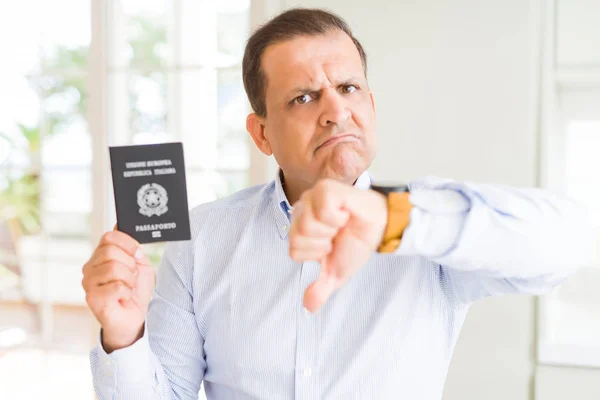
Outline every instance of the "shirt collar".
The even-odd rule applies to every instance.
[[[283,238],[287,237],[291,215],[291,211],[293,208],[290,204],[284,192],[282,179],[283,175],[282,170],[278,168],[275,180],[275,189],[273,195],[273,204],[275,208],[275,219],[280,236]],[[370,188],[372,180],[368,172],[369,171],[364,171],[358,178],[353,186],[360,189],[365,190]]]

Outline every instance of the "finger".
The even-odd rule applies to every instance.
[[[308,236],[318,238],[330,238],[334,236],[337,232],[337,228],[324,224],[316,219],[311,217],[307,216],[292,222],[290,229],[290,235],[295,235]]]
[[[350,215],[343,207],[344,199],[351,194],[350,187],[344,184],[329,179],[325,179],[317,183],[313,189],[310,199],[311,201],[306,204],[306,208],[310,208],[316,219],[325,224],[332,227],[339,228],[345,225],[348,221]]]
[[[305,228],[314,228],[327,229],[327,232],[335,231],[340,228],[346,225],[350,217],[350,213],[346,210],[341,208],[334,203],[325,201],[315,202],[308,200],[298,202],[292,214],[292,223],[296,220],[300,225],[310,222]]]
[[[142,258],[144,253],[141,253],[140,246],[139,242],[127,234],[119,231],[109,231],[104,234],[101,239],[98,248],[107,245],[112,245],[116,246],[120,248],[132,256]]]
[[[350,213],[343,209],[331,207],[323,207],[312,211],[314,214],[317,220],[322,223],[329,227],[333,228],[338,229],[346,225],[350,217]]]
[[[327,271],[324,264],[322,264],[319,276],[316,281],[311,284],[305,291],[303,302],[304,306],[309,312],[313,313],[319,310],[323,306],[334,291],[336,287],[336,279],[333,274]]]
[[[298,251],[293,254],[294,255],[290,254],[290,256],[295,262],[316,261],[321,259],[327,257],[328,252],[322,251]]]
[[[290,235],[290,254],[291,258],[297,261],[301,261],[298,257],[307,257],[309,254],[311,257],[318,256],[316,259],[320,259],[331,251],[332,245],[331,237],[321,238],[317,237],[317,238],[298,235]],[[310,258],[313,260],[316,258]]]
[[[135,288],[137,277],[137,269],[131,270],[129,267],[115,261],[109,261],[93,269],[89,276],[85,278],[83,284],[86,291],[93,290],[94,287],[104,285],[115,282],[121,281],[130,288]]]
[[[104,309],[111,304],[130,301],[132,297],[132,289],[128,288],[122,281],[116,281],[104,285],[98,286],[89,291],[85,299],[93,310]]]
[[[314,216],[310,209],[306,209],[294,214],[293,213],[290,231],[290,237],[297,234],[304,236],[327,238],[333,237],[337,233],[337,228],[323,223],[316,218]]]
[[[137,261],[134,257],[126,252],[121,248],[114,245],[102,245],[96,249],[95,253],[90,260],[90,264],[94,267],[96,267],[110,261],[114,261],[122,264],[127,266],[131,269],[134,269]]]
[[[120,281],[130,288],[134,288],[137,283],[137,277],[138,271],[137,267],[132,270],[126,266],[112,261],[106,263],[92,269],[85,275],[82,281],[82,285],[85,291],[88,292],[99,286],[105,285],[109,283]]]
[[[290,249],[306,250],[313,249],[317,249],[322,250],[327,249],[331,249],[332,241],[331,237],[326,237],[326,238],[306,236],[298,234],[290,238]]]
[[[141,257],[136,259],[135,259],[138,266],[142,265],[143,266],[152,266],[152,264],[150,260],[143,252],[143,248],[141,246],[140,249]]]

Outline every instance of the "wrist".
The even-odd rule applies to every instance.
[[[142,324],[135,336],[125,336],[122,334],[113,334],[101,328],[101,333],[100,337],[102,346],[105,352],[109,354],[116,350],[122,349],[128,347],[132,345],[139,340],[143,336],[144,332],[145,324]]]

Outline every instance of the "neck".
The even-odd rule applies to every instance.
[[[287,177],[283,174],[283,171],[280,171],[280,176],[284,192],[289,203],[292,207],[299,199],[303,192],[311,188],[316,182],[308,182],[300,180],[294,180]],[[353,186],[357,180],[359,176],[353,177],[355,176],[344,179],[335,179]]]

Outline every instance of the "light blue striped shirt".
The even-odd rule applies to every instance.
[[[242,190],[233,196],[197,207],[191,211],[192,241],[170,243],[165,251],[147,318],[144,336],[133,345],[107,355],[99,344],[90,354],[95,391],[100,399],[197,399],[202,381],[208,399],[411,399],[440,399],[450,359],[469,305],[484,296],[512,293],[541,293],[562,281],[578,267],[596,262],[592,232],[584,214],[569,200],[547,191],[455,182],[431,177],[411,183],[411,221],[396,254],[376,254],[314,315],[304,310],[302,303],[304,291],[319,275],[318,262],[295,263],[288,255],[289,205],[278,177],[272,183]],[[371,180],[365,172],[355,185],[366,190]]]

